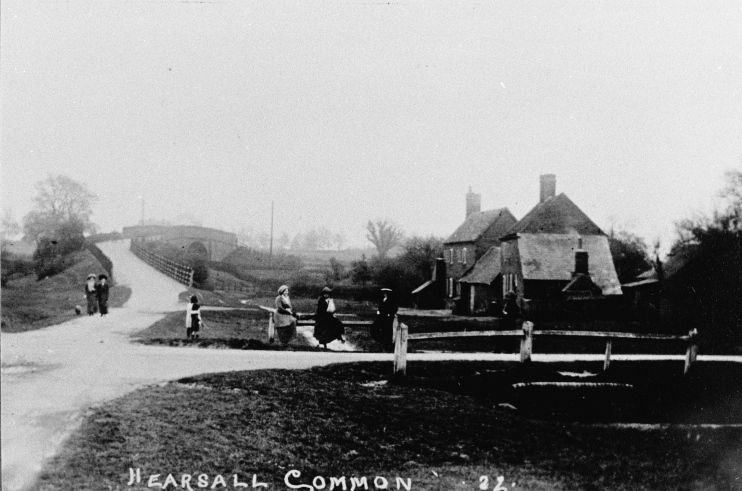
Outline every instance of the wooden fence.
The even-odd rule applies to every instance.
[[[244,283],[232,280],[227,280],[219,278],[218,275],[214,278],[214,289],[216,290],[228,292],[240,292],[245,293],[254,294],[255,290],[255,287],[249,284]]]
[[[413,341],[433,339],[501,336],[520,338],[520,363],[531,362],[533,340],[534,336],[563,336],[581,338],[601,338],[606,340],[606,346],[604,364],[604,370],[609,368],[611,359],[612,345],[614,339],[656,340],[662,341],[685,342],[687,346],[684,373],[688,373],[691,366],[696,360],[698,351],[697,340],[698,334],[696,329],[691,330],[687,336],[683,336],[652,334],[640,334],[616,332],[578,331],[550,330],[534,330],[532,322],[525,322],[522,329],[503,331],[478,331],[444,332],[409,334],[407,326],[400,323],[398,329],[395,319],[395,337],[394,377],[406,377],[406,365],[407,343]]]
[[[158,254],[154,253],[143,247],[136,241],[132,239],[130,245],[130,250],[138,257],[148,264],[164,274],[189,287],[193,285],[193,269],[189,266],[178,263]]]
[[[264,306],[260,306],[260,308],[268,312],[268,333],[269,343],[273,343],[275,336],[275,326],[274,315],[277,309]],[[366,321],[355,318],[355,316],[340,316],[344,326],[369,326],[373,324],[373,321]],[[297,319],[297,326],[314,326],[315,322],[313,314],[298,314],[300,319]]]

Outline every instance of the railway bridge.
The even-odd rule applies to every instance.
[[[212,261],[221,261],[238,247],[238,242],[236,234],[212,228],[197,226],[170,226],[148,225],[137,225],[123,228],[123,237],[135,240],[160,240]]]

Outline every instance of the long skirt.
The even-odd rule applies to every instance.
[[[92,315],[98,312],[98,305],[96,293],[92,292],[86,294],[87,298],[87,309],[88,315]]]
[[[107,297],[102,297],[98,299],[98,305],[101,315],[105,315],[108,314],[108,297],[106,296]]]
[[[333,316],[325,316],[317,319],[316,320],[314,331],[314,336],[320,344],[327,344],[337,339],[342,341],[345,330],[344,326],[341,321]]]
[[[292,323],[286,326],[276,326],[275,328],[276,334],[279,340],[284,344],[288,344],[297,335],[296,322],[295,319]]]
[[[370,333],[372,338],[384,346],[388,350],[394,346],[393,331],[393,317],[387,317],[379,316],[374,322],[371,327]]]

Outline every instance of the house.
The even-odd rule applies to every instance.
[[[437,259],[431,279],[413,291],[416,308],[438,309],[455,307],[470,313],[485,311],[493,300],[499,298],[499,260],[491,249],[500,245],[500,238],[517,220],[507,208],[481,211],[481,195],[472,192],[471,186],[466,196],[466,215],[465,220],[444,243],[443,258]],[[486,260],[476,270],[463,289],[460,280],[476,267],[477,262],[483,259]],[[498,288],[492,288],[492,282],[497,282]],[[493,274],[491,281],[486,279]]]
[[[470,314],[490,313],[494,310],[498,312],[502,310],[498,307],[502,301],[502,285],[500,246],[492,246],[459,281],[461,292],[458,311]]]
[[[470,187],[466,197],[466,220],[444,242],[444,261],[446,265],[446,288],[445,292],[451,306],[458,304],[459,308],[468,311],[467,307],[470,303],[468,288],[463,290],[460,281],[476,263],[488,253],[492,247],[499,247],[501,238],[517,221],[511,212],[506,208],[481,211],[481,195],[472,192]],[[491,262],[492,254],[487,260]]]
[[[531,314],[542,314],[546,316],[567,310],[574,306],[585,306],[587,302],[575,303],[575,301],[598,300],[619,296],[622,292],[613,262],[607,235],[563,193],[556,195],[556,177],[552,174],[540,176],[540,202],[501,238],[501,258],[502,292],[513,290]]]

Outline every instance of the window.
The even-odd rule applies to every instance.
[[[461,283],[457,282],[456,281],[455,288],[455,295],[456,297],[460,297],[461,295]]]
[[[462,254],[463,256],[462,261],[465,265],[467,262],[467,248],[463,248]]]
[[[447,287],[447,292],[449,297],[453,297],[453,278],[451,277],[448,278]]]

